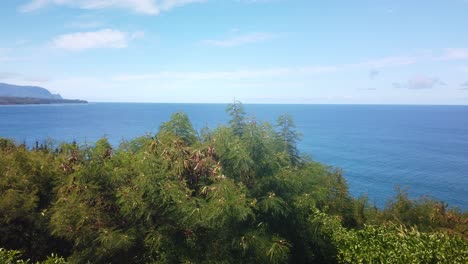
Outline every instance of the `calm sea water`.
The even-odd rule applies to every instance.
[[[246,105],[247,112],[258,119],[274,122],[279,115],[288,112],[294,117],[298,128],[305,136],[300,144],[301,151],[310,155],[318,161],[342,168],[353,195],[367,194],[371,201],[382,207],[393,194],[395,186],[408,187],[412,197],[427,195],[447,202],[464,210],[468,210],[468,106],[385,106],[363,105]],[[227,122],[228,117],[225,113],[225,105],[207,104],[140,104],[92,103],[84,105],[0,106],[0,136],[31,144],[37,140],[53,139],[57,142],[64,141],[93,142],[105,135],[115,146],[123,139],[129,139],[148,133],[156,133],[161,122],[168,120],[171,114],[176,111],[185,111],[190,117],[195,127],[199,129],[205,126],[213,127]]]

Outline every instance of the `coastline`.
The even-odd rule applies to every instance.
[[[87,104],[88,102],[84,100],[72,99],[50,99],[40,98],[20,97],[0,97],[0,105],[28,105],[49,104]]]

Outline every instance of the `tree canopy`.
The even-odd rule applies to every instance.
[[[0,138],[0,249],[0,261],[15,263],[20,258],[18,249],[26,260],[50,263],[196,263],[465,263],[468,258],[467,228],[468,222],[467,214],[448,207],[444,203],[423,198],[412,202],[403,190],[382,210],[370,204],[365,197],[356,198],[351,196],[341,170],[314,161],[300,154],[297,145],[301,137],[290,115],[281,116],[276,125],[257,121],[249,123],[242,105],[237,102],[227,108],[232,118],[228,125],[206,130],[199,136],[185,113],[175,113],[168,122],[162,124],[158,133],[123,142],[117,147],[111,146],[104,137],[93,145],[63,144],[57,147],[45,144],[31,149]]]

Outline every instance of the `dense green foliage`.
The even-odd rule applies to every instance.
[[[358,231],[350,231],[342,230],[340,235],[335,236],[339,251],[338,257],[340,262],[345,263],[400,263],[404,264],[413,263],[466,263],[468,254],[468,248],[465,240],[459,237],[452,237],[443,233],[422,233],[414,229],[408,229],[401,226],[392,226],[367,226],[363,229]]]
[[[0,248],[0,263],[5,264],[29,264],[34,263],[27,259],[22,259],[22,255],[20,251],[14,250],[6,250],[2,248]],[[40,261],[34,262],[37,264],[66,264],[67,262],[63,257],[59,257],[54,254],[50,254],[52,255],[48,257],[44,260],[39,262]]]
[[[29,104],[65,104],[69,103],[74,104],[80,104],[87,103],[87,101],[81,100],[59,99],[34,98],[26,97],[8,97],[0,96],[0,105],[8,105]]]
[[[349,195],[347,186],[340,170],[316,162],[299,154],[297,143],[301,136],[296,130],[292,118],[287,115],[280,117],[276,125],[248,119],[241,103],[235,103],[227,109],[232,118],[228,126],[221,126],[213,130],[205,129],[199,135],[193,128],[186,114],[176,112],[168,122],[162,124],[157,135],[141,137],[124,143],[114,149],[104,138],[92,145],[63,144],[57,147],[38,145],[31,150],[7,140],[0,139],[0,248],[21,251],[25,259],[50,263],[62,263],[63,259],[48,256],[54,253],[64,257],[71,263],[373,263],[466,263],[468,256],[468,244],[466,240],[467,215],[438,202],[427,199],[411,201],[405,192],[399,191],[396,197],[383,211],[371,206],[365,198],[355,199]],[[15,263],[19,252],[0,250],[0,261]]]

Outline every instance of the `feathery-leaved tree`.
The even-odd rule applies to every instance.
[[[0,248],[24,251],[26,258],[62,263],[63,259],[46,257],[53,253],[60,253],[71,263],[372,263],[390,259],[395,263],[437,262],[466,263],[467,241],[461,237],[467,225],[466,214],[446,209],[444,204],[424,200],[412,201],[402,192],[385,210],[371,209],[365,198],[357,200],[351,196],[341,170],[315,162],[299,153],[297,143],[300,137],[290,116],[286,115],[279,118],[277,127],[252,119],[247,123],[242,105],[237,102],[227,108],[232,118],[229,126],[220,126],[213,130],[205,129],[200,140],[185,113],[176,113],[160,129],[156,135],[148,135],[124,142],[119,147],[111,146],[105,138],[92,145],[62,144],[55,152],[49,147],[30,149],[18,146],[10,141],[0,139]],[[0,259],[18,260],[18,252],[0,250]],[[401,224],[401,228],[393,228],[392,221]],[[413,224],[425,232],[409,229]],[[441,234],[448,229],[452,234]]]
[[[238,101],[233,101],[235,102],[231,104],[227,107],[226,112],[230,115],[231,119],[229,122],[230,127],[233,131],[236,136],[242,136],[244,132],[244,128],[246,124],[246,113],[244,109],[244,107],[242,103]]]
[[[296,131],[296,127],[293,119],[291,115],[286,114],[279,117],[277,121],[277,126],[279,130],[278,135],[281,143],[280,147],[284,153],[286,153],[291,160],[291,164],[295,165],[299,164],[301,160],[299,151],[297,145],[302,136],[299,132]]]
[[[194,129],[189,119],[187,114],[183,112],[177,112],[172,115],[169,121],[162,124],[159,129],[159,133],[171,133],[183,140],[186,144],[190,145],[196,142],[198,137],[197,138],[197,133]]]

